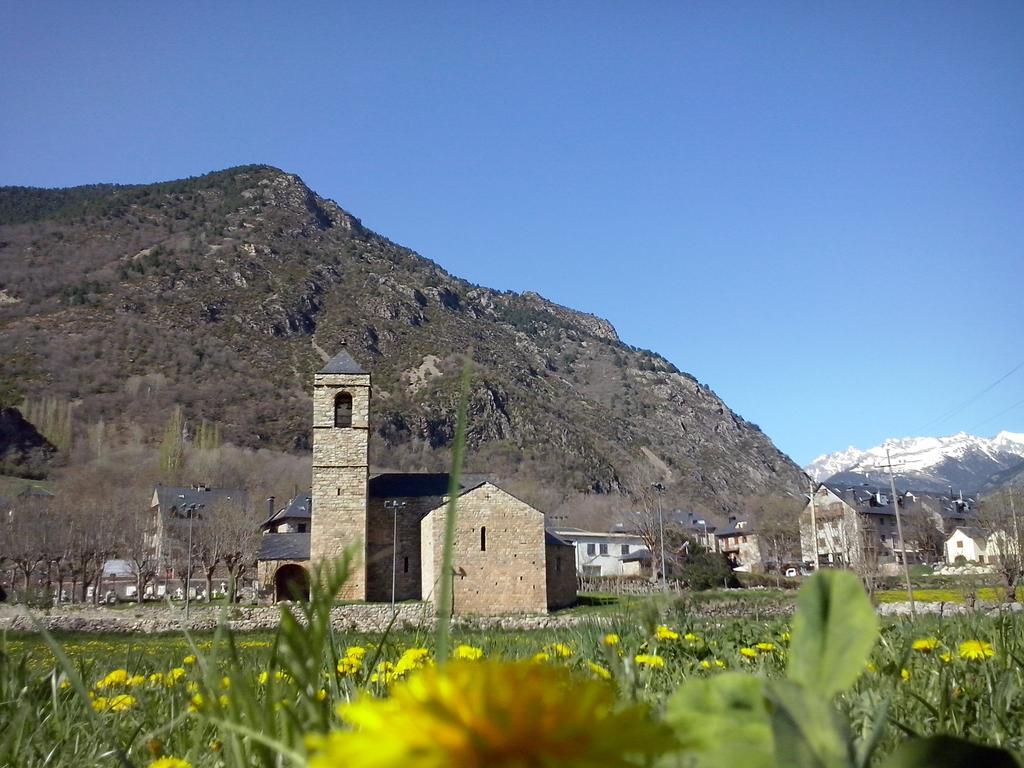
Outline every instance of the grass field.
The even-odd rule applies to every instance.
[[[528,683],[501,680],[486,691],[469,690],[465,698],[506,696],[468,708],[472,716],[506,718],[490,709],[529,700],[535,686],[545,694],[535,707],[555,706],[547,716],[568,729],[577,709],[606,695],[613,706],[595,709],[587,718],[625,718],[627,712],[643,712],[643,728],[634,717],[614,742],[601,742],[602,754],[630,745],[631,732],[644,743],[658,744],[656,733],[691,746],[660,758],[659,765],[727,765],[721,744],[744,747],[743,765],[784,765],[765,752],[765,733],[778,744],[784,735],[767,726],[752,737],[750,725],[765,713],[744,698],[764,688],[765,700],[800,687],[783,679],[800,679],[798,658],[841,637],[845,649],[860,631],[870,652],[859,659],[840,649],[802,685],[814,712],[832,707],[817,687],[827,688],[829,675],[845,666],[847,678],[837,687],[836,710],[852,756],[864,751],[863,759],[806,765],[878,765],[909,735],[952,734],[1022,752],[1024,742],[1024,624],[1014,618],[963,617],[886,623],[879,631],[841,622],[868,616],[848,598],[832,601],[837,633],[824,632],[820,643],[799,642],[812,630],[783,620],[703,620],[682,601],[593,597],[596,621],[561,630],[463,632],[452,637],[453,658],[444,668],[449,676],[467,665],[478,665],[478,680],[526,667]],[[401,723],[390,723],[399,744],[407,727],[442,728],[403,693],[438,662],[436,638],[430,633],[332,634],[312,607],[309,630],[286,620],[277,634],[136,637],[71,635],[48,639],[38,635],[7,636],[0,650],[0,766],[193,766],[378,765],[390,752],[382,747],[352,756],[353,742],[323,743],[322,739],[373,732],[372,718],[353,732],[353,714],[361,705],[404,702]],[[572,738],[585,740],[615,729],[593,722]],[[655,764],[640,751],[608,765]],[[722,733],[719,748],[694,735]],[[533,680],[540,672],[570,677]],[[495,659],[526,664],[488,666]],[[538,722],[529,726],[540,731],[551,725]],[[564,687],[568,696],[550,698]],[[820,725],[824,739],[832,725]]]

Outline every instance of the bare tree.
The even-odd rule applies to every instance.
[[[32,589],[32,577],[39,565],[45,561],[44,546],[45,525],[38,503],[33,500],[25,500],[8,511],[3,528],[3,547],[6,559],[12,562],[22,581],[22,600],[30,599]]]
[[[1024,548],[1021,533],[1021,524],[1017,517],[1024,511],[1024,496],[1019,489],[1008,489],[983,498],[979,506],[978,519],[981,526],[988,530],[989,534],[988,554],[993,565],[1003,580],[1006,587],[1006,602],[1016,602],[1016,589],[1024,569]]]
[[[216,523],[221,530],[222,548],[222,558],[229,577],[228,586],[228,601],[232,603],[236,600],[238,582],[249,568],[255,567],[261,541],[261,533],[259,529],[259,515],[254,514],[251,509],[239,506],[225,507],[222,515],[218,517]]]
[[[800,546],[800,515],[804,505],[799,499],[791,497],[767,496],[757,496],[748,498],[745,505],[747,512],[752,519],[753,533],[757,538],[761,552],[761,557],[768,569],[774,569],[776,576],[776,583],[781,586],[782,567],[787,559],[793,559]]]
[[[903,512],[908,547],[915,547],[922,562],[931,563],[942,559],[945,539],[945,534],[941,529],[941,516],[927,507],[921,502],[916,502]]]

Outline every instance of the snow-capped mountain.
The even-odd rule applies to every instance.
[[[894,465],[902,467],[898,472],[900,487],[925,492],[944,492],[950,487],[969,493],[981,491],[998,482],[995,476],[1005,476],[1009,470],[1024,469],[1024,434],[1003,431],[991,439],[960,433],[946,437],[926,437],[890,439],[878,446],[863,451],[854,447],[818,457],[803,469],[816,480],[855,485],[862,484],[888,484],[886,470],[878,468],[886,463],[887,449]]]

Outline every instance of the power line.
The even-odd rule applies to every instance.
[[[994,415],[985,419],[972,427],[967,431],[971,433],[976,431],[978,427],[982,426],[990,422],[1019,407],[1024,404],[1024,399],[1022,399],[1013,404]]]
[[[943,422],[947,420],[975,402],[1003,381],[1024,367],[1024,362],[1023,360],[1008,372],[965,401],[955,406],[943,414],[919,428],[922,433],[930,427]]]

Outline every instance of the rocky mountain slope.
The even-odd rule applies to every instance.
[[[63,398],[75,403],[76,424],[103,420],[155,440],[176,403],[193,426],[202,418],[217,422],[226,441],[302,452],[308,449],[311,375],[343,341],[374,377],[372,460],[381,465],[410,469],[442,469],[453,434],[460,360],[469,353],[475,363],[470,405],[469,468],[568,492],[606,492],[620,488],[635,466],[648,466],[676,494],[721,510],[734,508],[743,494],[801,490],[803,474],[760,430],[731,411],[709,388],[656,354],[623,344],[608,321],[554,304],[535,294],[494,291],[453,277],[433,262],[368,230],[353,216],[308,189],[298,177],[267,166],[247,166],[180,181],[140,186],[101,185],[64,190],[0,188],[0,397],[12,403],[24,394]]]
[[[949,487],[969,493],[994,489],[1024,473],[1024,434],[1001,432],[994,438],[988,439],[961,433],[946,437],[903,438],[886,440],[883,444],[864,451],[851,447],[847,450],[818,457],[804,469],[816,480],[856,484],[863,483],[888,485],[888,475],[876,468],[885,463],[887,449],[895,465],[900,463],[902,483],[912,490],[924,492],[945,492]]]

